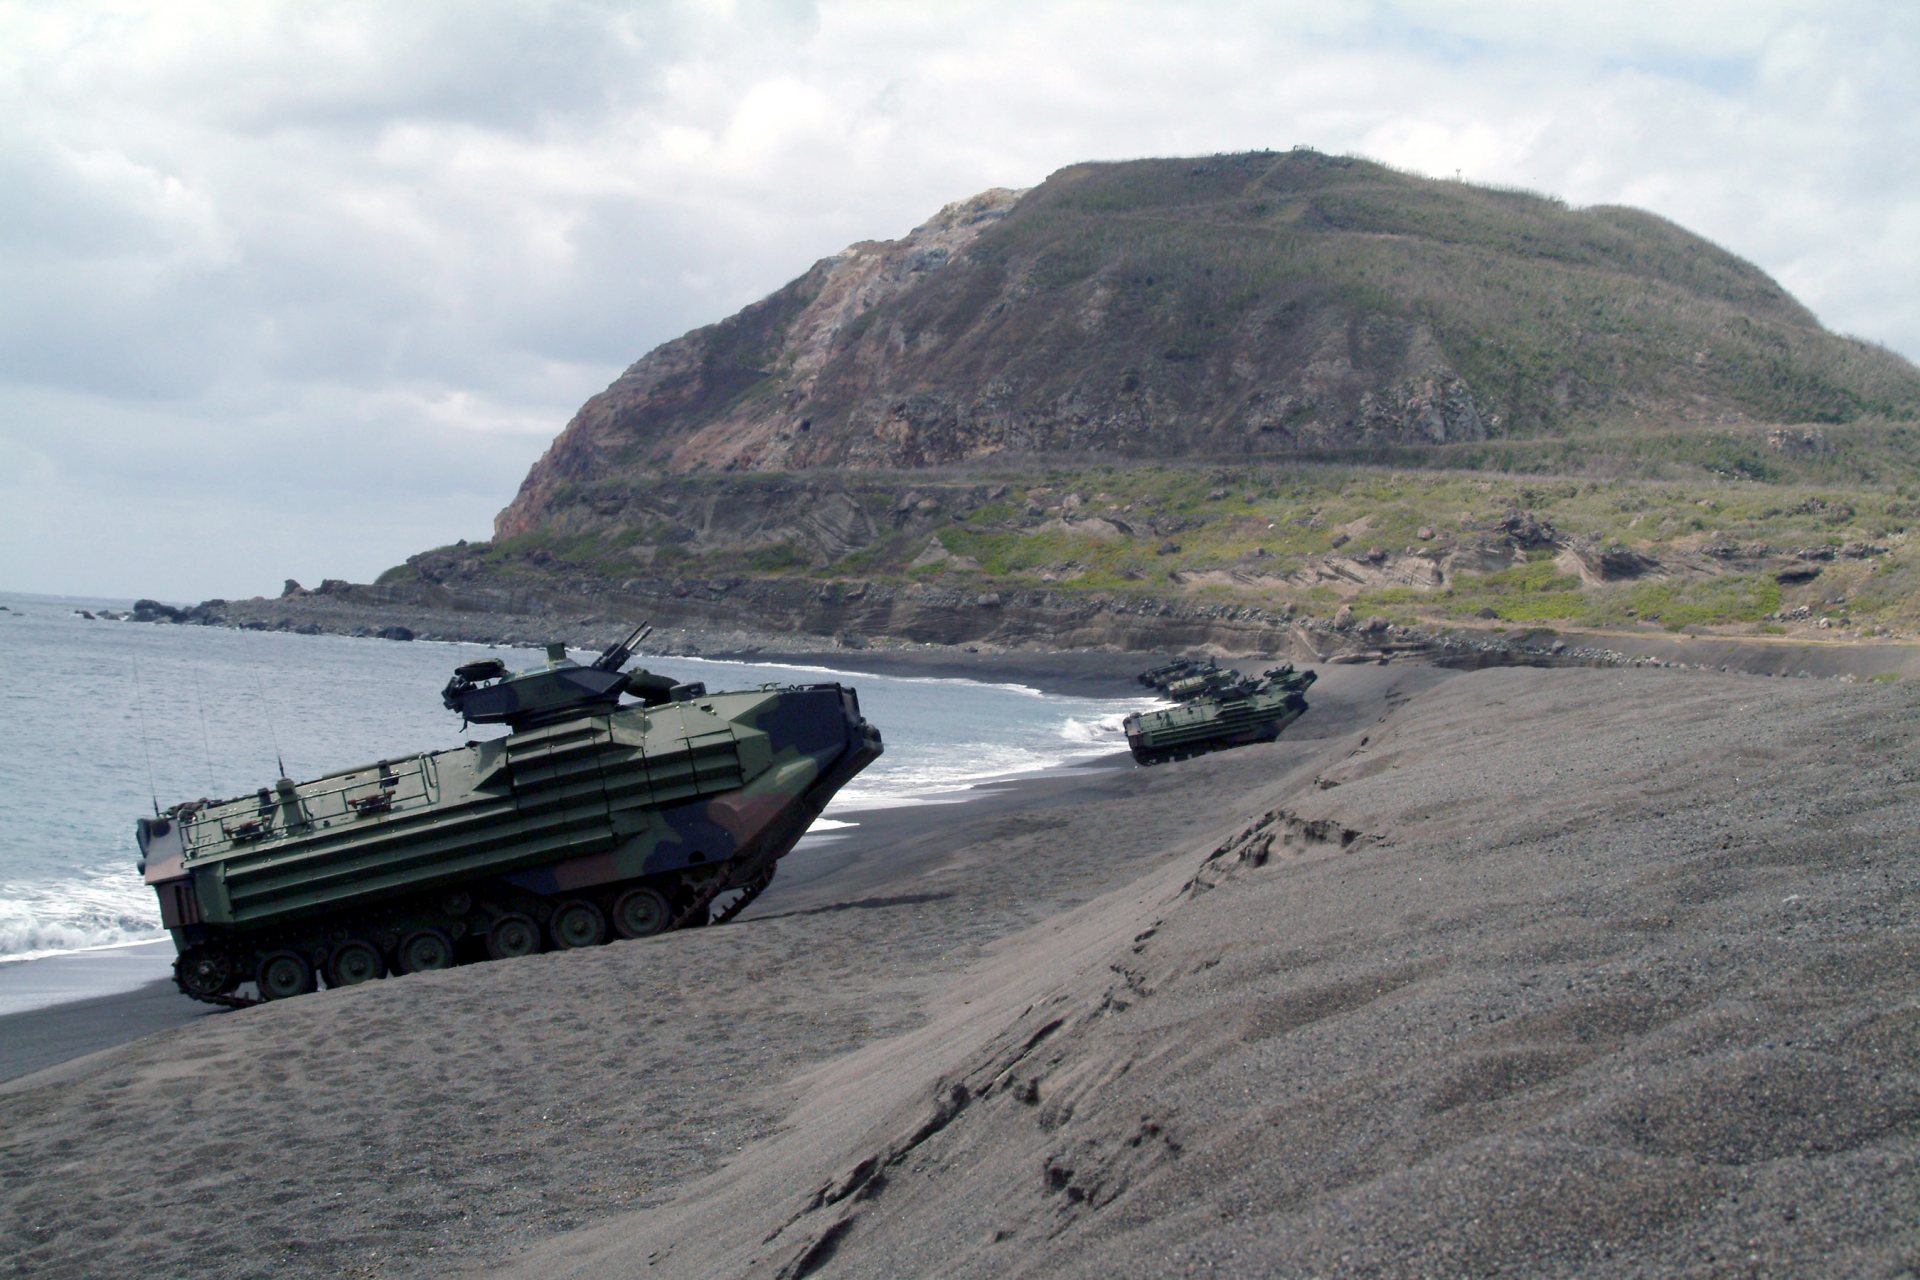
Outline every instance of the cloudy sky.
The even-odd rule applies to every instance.
[[[1772,0],[1490,0],[1131,3],[1084,0],[728,0],[337,3],[330,0],[0,0],[0,589],[182,600],[278,593],[284,578],[366,580],[418,549],[489,534],[491,518],[575,408],[656,343],[728,314],[853,241],[900,236],[947,202],[993,186],[1029,186],[1074,161],[1312,145],[1430,174],[1535,188],[1577,204],[1628,203],[1661,213],[1760,264],[1833,327],[1920,357],[1920,5]]]

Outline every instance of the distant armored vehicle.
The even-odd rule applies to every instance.
[[[600,943],[730,918],[771,881],[775,867],[839,788],[882,753],[881,734],[861,717],[855,690],[833,683],[717,693],[624,666],[648,628],[642,627],[583,667],[552,644],[545,666],[514,675],[498,659],[459,666],[442,699],[471,723],[506,724],[508,735],[458,748],[377,762],[298,784],[287,777],[242,799],[185,803],[136,824],[142,868],[178,950],[175,979],[186,995],[216,1004],[252,1004],[238,989],[249,981],[268,1000],[401,973]]]
[[[1147,765],[1276,738],[1284,728],[1309,709],[1303,693],[1318,678],[1313,671],[1296,673],[1290,664],[1269,670],[1256,680],[1241,680],[1168,709],[1131,714],[1122,724],[1131,752],[1139,763]]]
[[[1153,688],[1163,690],[1174,681],[1191,675],[1202,669],[1214,665],[1211,658],[1203,659],[1188,657],[1179,657],[1141,672],[1137,677],[1140,684]]]
[[[1241,673],[1236,669],[1222,669],[1209,659],[1187,675],[1172,680],[1162,687],[1167,696],[1177,701],[1188,701],[1226,689],[1242,682]]]

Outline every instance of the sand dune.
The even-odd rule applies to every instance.
[[[287,1275],[729,1276],[1419,1274],[1909,1274],[1920,1262],[1920,939],[1916,909],[1920,698],[1906,688],[1657,672],[1341,668],[1324,677],[1311,715],[1279,743],[1149,770],[1111,768],[1001,792],[981,802],[877,817],[756,917],[716,930],[398,980],[222,1016],[0,1086],[0,1273],[42,1276]]]

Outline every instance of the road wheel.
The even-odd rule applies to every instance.
[[[526,915],[515,913],[500,917],[488,930],[485,941],[488,958],[496,960],[514,958],[537,953],[541,947],[541,937],[539,928],[535,921]]]
[[[189,949],[175,961],[176,983],[182,992],[196,999],[208,1000],[231,991],[240,979],[229,956],[210,947],[200,946]]]
[[[330,987],[338,989],[385,977],[387,973],[386,963],[378,948],[368,941],[356,938],[347,941],[334,948],[327,965],[327,980]]]
[[[631,889],[622,894],[614,904],[612,915],[613,928],[620,938],[630,939],[651,936],[665,930],[671,922],[672,911],[664,895],[654,888],[642,886]]]
[[[435,927],[416,931],[403,940],[396,953],[397,970],[404,974],[445,969],[454,964],[454,952],[451,940],[444,932]]]
[[[265,1000],[275,1000],[315,991],[317,984],[313,967],[304,956],[292,951],[277,951],[262,957],[256,972],[256,981],[261,998]]]
[[[605,917],[597,906],[583,899],[572,899],[557,907],[548,922],[548,932],[555,949],[575,949],[597,945],[606,939],[607,926]]]

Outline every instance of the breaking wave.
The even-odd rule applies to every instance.
[[[78,879],[40,883],[0,882],[0,963],[165,938],[152,890],[124,867],[90,872]]]
[[[1122,704],[1119,709],[1086,718],[1069,716],[1062,722],[1059,732],[1062,740],[1107,749],[1118,749],[1124,746],[1123,723],[1127,716],[1137,711],[1164,705],[1157,700],[1137,699]]]

